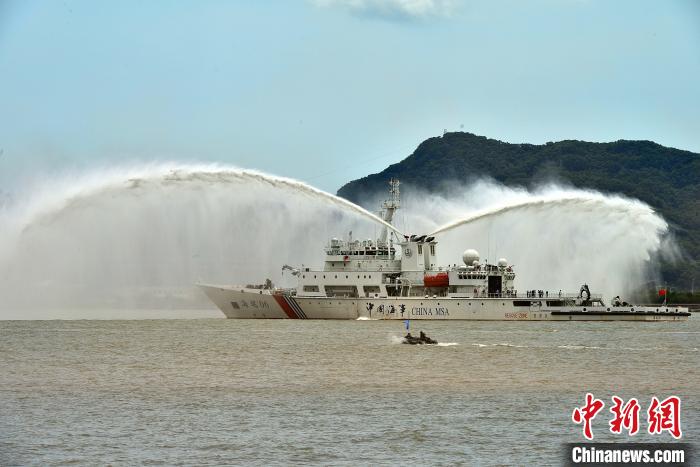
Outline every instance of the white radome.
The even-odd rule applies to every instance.
[[[474,265],[475,262],[478,263],[480,256],[478,252],[474,249],[468,249],[463,252],[462,258],[465,264],[469,266]]]
[[[498,261],[498,266],[500,267],[504,267],[508,266],[508,262],[506,258],[500,258]]]

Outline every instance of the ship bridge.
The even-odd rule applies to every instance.
[[[392,243],[378,241],[366,240],[362,241],[358,240],[351,240],[347,242],[334,238],[325,249],[326,254],[325,269],[334,268],[336,262],[350,262],[353,260],[378,260],[382,261],[395,260],[396,254],[396,250]]]
[[[306,296],[333,297],[374,297],[387,296],[394,293],[387,292],[387,284],[394,283],[401,273],[401,260],[396,257],[397,252],[392,241],[387,242],[367,240],[352,240],[351,235],[348,241],[333,238],[325,248],[326,256],[323,269],[301,268],[296,294]]]

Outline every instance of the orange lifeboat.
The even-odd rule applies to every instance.
[[[441,272],[436,274],[428,275],[426,274],[424,277],[424,286],[433,288],[444,287],[449,287],[449,276],[447,272]]]

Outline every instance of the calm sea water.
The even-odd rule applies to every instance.
[[[685,323],[567,323],[453,322],[413,323],[415,333],[421,328],[440,341],[456,345],[421,347],[398,344],[403,323],[370,321],[251,321],[218,319],[114,321],[0,321],[0,465],[95,464],[347,464],[562,464],[561,443],[582,440],[581,428],[569,421],[574,407],[582,404],[587,390],[606,402],[605,411],[592,424],[597,441],[627,440],[607,433],[611,395],[639,398],[645,412],[650,397],[681,396],[684,441],[696,442],[700,433],[700,315]],[[632,440],[670,441],[669,434],[654,438],[642,433]]]

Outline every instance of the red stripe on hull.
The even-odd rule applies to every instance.
[[[289,304],[285,299],[284,295],[272,295],[278,304],[287,315],[291,319],[300,319],[295,312]]]

